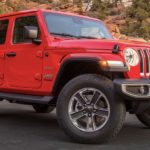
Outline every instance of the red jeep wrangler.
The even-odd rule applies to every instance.
[[[78,142],[87,143],[100,143],[105,142],[116,136],[120,130],[123,124],[126,112],[133,113],[146,125],[150,127],[150,51],[150,45],[147,43],[128,41],[122,41],[114,39],[105,26],[100,20],[92,18],[66,13],[44,10],[30,10],[0,16],[0,100],[5,99],[13,103],[28,104],[32,105],[36,112],[41,113],[46,113],[52,111],[56,106],[59,124],[70,137]]]

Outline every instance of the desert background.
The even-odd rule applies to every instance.
[[[98,18],[104,21],[107,26],[115,38],[129,40],[127,39],[139,41],[150,42],[150,1],[148,0],[0,0],[0,14],[3,14],[11,12],[24,10],[31,9],[47,9],[61,11],[70,12],[78,14],[85,15],[92,17]]]

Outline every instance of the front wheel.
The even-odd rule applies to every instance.
[[[57,109],[58,120],[60,125],[69,136],[76,141],[82,143],[100,143],[108,141],[117,135],[122,127],[126,112],[125,109],[124,103],[116,97],[114,97],[113,86],[112,82],[108,79],[104,77],[96,75],[86,74],[88,75],[82,75],[75,78],[68,83],[63,89],[60,94],[58,98]]]
[[[150,109],[149,109],[145,110],[145,111],[141,113],[136,115],[139,120],[145,125],[148,127],[150,127]]]

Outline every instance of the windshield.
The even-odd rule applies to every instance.
[[[46,12],[44,15],[45,20],[49,33],[58,36],[65,36],[79,38],[97,38],[104,39],[102,38],[108,39],[112,39],[112,37],[111,35],[103,23],[99,21],[94,21],[89,19],[85,19],[81,17],[72,16],[60,14],[51,13]]]

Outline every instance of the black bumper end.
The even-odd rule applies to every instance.
[[[148,79],[132,80],[118,79],[116,79],[112,82],[114,82],[114,88],[116,93],[120,95],[126,99],[131,100],[150,100],[150,80]]]

